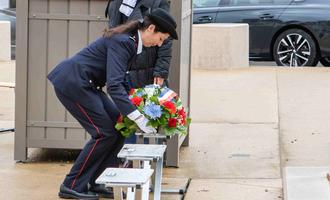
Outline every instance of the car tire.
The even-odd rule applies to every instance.
[[[330,57],[324,57],[320,59],[320,63],[321,62],[323,66],[328,67],[330,67]]]
[[[278,66],[288,66],[292,67],[305,66],[316,66],[318,62],[318,53],[316,44],[312,37],[306,32],[300,29],[289,29],[280,34],[276,39],[273,46],[273,55],[274,59]]]

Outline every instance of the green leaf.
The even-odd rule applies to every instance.
[[[164,118],[166,117],[161,117],[159,121],[161,122],[159,123],[163,126],[166,126],[168,123],[168,119]]]
[[[170,114],[166,108],[167,113],[166,111],[164,114],[166,119],[169,119],[171,115]]]
[[[164,129],[165,135],[170,136],[172,136],[176,134],[177,133],[176,128],[166,128]]]
[[[170,132],[168,128],[163,128],[164,132],[166,136],[169,136],[170,135],[169,131]]]
[[[131,130],[136,130],[137,129],[137,125],[135,123],[131,125],[127,128]]]
[[[128,128],[127,130],[126,130],[121,134],[125,137],[129,137],[131,132],[130,131]]]
[[[130,120],[126,117],[125,116],[123,120],[124,124],[130,123],[129,122]]]
[[[117,123],[115,126],[116,130],[120,130],[124,128],[125,128],[125,124],[123,123]]]
[[[127,126],[131,126],[129,125],[135,124],[135,122],[126,117],[124,119],[124,124]]]
[[[187,128],[183,126],[179,126],[176,128],[180,131],[186,131],[187,129]]]
[[[157,128],[159,126],[159,122],[158,124],[157,120],[148,120],[150,121],[146,124],[155,128]]]
[[[150,101],[156,103],[154,104],[158,104],[158,98],[156,96],[152,96],[151,98],[150,96]]]
[[[125,137],[128,137],[132,134],[136,132],[136,129],[131,129],[127,128],[119,132]]]

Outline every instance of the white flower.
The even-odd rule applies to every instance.
[[[155,92],[155,88],[151,88],[150,86],[150,88],[146,88],[144,89],[146,94],[147,94],[148,98],[152,97],[153,96]]]

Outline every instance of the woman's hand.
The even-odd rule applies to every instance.
[[[164,78],[160,77],[154,77],[154,84],[156,84],[160,86],[162,86],[164,83]]]
[[[137,110],[136,110],[126,116],[137,124],[137,125],[143,132],[148,133],[156,133],[157,131],[156,129],[152,127],[147,125],[147,124],[149,121],[146,117]]]
[[[147,123],[150,121],[143,115],[142,115],[133,121],[135,121],[135,122],[142,131],[146,133],[156,133],[157,131],[156,129],[152,127],[147,125]]]

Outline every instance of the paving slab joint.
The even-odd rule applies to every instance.
[[[184,200],[185,196],[187,193],[189,186],[191,182],[192,178],[188,178],[187,184],[186,185],[183,191],[182,190],[182,194],[180,190],[180,194],[184,195],[182,196],[182,200]]]

